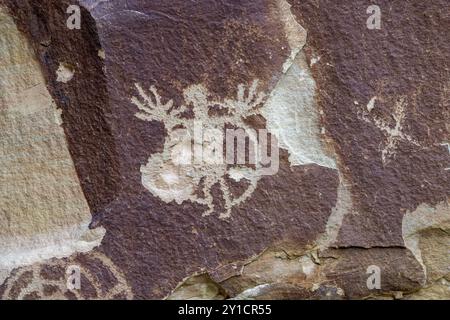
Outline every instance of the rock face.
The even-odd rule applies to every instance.
[[[0,121],[2,129],[0,133],[0,296],[4,299],[74,298],[81,299],[334,299],[365,298],[450,299],[450,261],[450,134],[449,1],[378,1],[380,17],[368,9],[371,1],[283,0],[222,1],[66,0],[0,0]],[[379,18],[382,23],[375,29],[367,22]]]

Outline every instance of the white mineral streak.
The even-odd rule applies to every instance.
[[[72,67],[67,64],[61,62],[56,72],[57,76],[56,82],[57,81],[58,82],[67,83],[74,78],[74,71]]]

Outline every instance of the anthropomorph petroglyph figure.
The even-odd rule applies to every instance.
[[[400,97],[396,102],[392,113],[392,117],[394,121],[394,125],[393,126],[384,120],[372,114],[371,113],[375,106],[376,96],[369,101],[367,108],[367,113],[366,111],[362,113],[362,120],[375,125],[379,129],[386,135],[386,141],[381,152],[382,163],[386,165],[395,157],[395,153],[399,143],[402,141],[407,142],[416,146],[420,144],[410,136],[403,132],[403,128],[405,117],[405,110],[406,104],[405,97]]]
[[[185,104],[175,109],[172,99],[164,104],[155,87],[151,86],[148,94],[137,84],[135,85],[140,97],[132,97],[132,103],[138,107],[137,118],[147,121],[160,121],[164,124],[168,133],[162,153],[153,154],[146,165],[141,167],[143,185],[151,192],[165,202],[174,201],[179,204],[187,200],[207,206],[204,215],[208,215],[215,211],[212,189],[216,184],[220,187],[224,204],[220,218],[226,218],[230,216],[232,208],[245,201],[254,191],[261,176],[275,174],[278,169],[278,145],[274,135],[269,135],[266,130],[254,130],[244,120],[250,116],[260,115],[260,109],[266,97],[257,91],[259,81],[255,80],[248,89],[242,84],[238,86],[236,99],[225,99],[221,101],[211,100],[209,91],[202,85],[193,85],[183,91]],[[234,196],[231,192],[225,176],[236,181],[247,180],[247,188],[240,196]],[[194,117],[184,116],[191,107]],[[267,140],[268,135],[271,139],[270,144]]]

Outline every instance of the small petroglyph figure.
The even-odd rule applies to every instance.
[[[23,300],[21,299],[43,299],[48,300],[75,299],[79,300],[90,299],[133,299],[131,289],[123,274],[109,258],[100,252],[93,251],[87,254],[75,255],[68,258],[58,259],[55,258],[48,261],[30,266],[19,268],[13,271],[5,283],[5,289],[1,299]],[[108,282],[103,281],[103,275],[108,275]]]
[[[221,191],[224,209],[220,213],[219,218],[229,218],[232,208],[248,199],[254,191],[261,176],[277,173],[278,167],[278,145],[274,135],[271,135],[270,150],[270,157],[266,154],[268,145],[266,130],[258,130],[258,134],[244,121],[247,117],[260,114],[259,110],[266,96],[257,92],[258,81],[256,79],[247,90],[243,84],[238,86],[236,99],[225,99],[221,101],[210,100],[211,95],[203,85],[199,84],[186,88],[183,93],[185,104],[178,108],[174,107],[172,99],[163,103],[156,89],[153,85],[147,94],[139,84],[135,85],[140,98],[132,97],[131,102],[138,107],[137,118],[147,121],[163,122],[168,133],[162,153],[153,154],[149,159],[147,164],[141,167],[143,185],[152,193],[167,203],[173,201],[179,204],[187,200],[207,206],[204,215],[208,215],[215,211],[213,192],[213,187],[218,186]],[[247,189],[238,196],[232,194],[226,176],[235,181],[246,180]],[[187,117],[183,115],[188,111],[190,106],[194,117]],[[226,129],[227,125],[237,129]],[[237,149],[233,148],[237,138]]]
[[[403,126],[405,118],[405,108],[406,106],[405,97],[400,97],[395,104],[392,117],[395,122],[393,127],[386,121],[373,114],[373,111],[375,107],[376,98],[374,97],[369,102],[367,106],[367,110],[360,113],[362,120],[376,126],[380,130],[384,132],[386,137],[386,142],[385,142],[381,152],[381,156],[383,165],[387,164],[394,158],[399,142],[407,142],[416,146],[420,146],[420,144],[411,137],[403,132]]]

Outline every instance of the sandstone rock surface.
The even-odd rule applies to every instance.
[[[4,299],[376,299],[450,299],[450,146],[450,55],[448,1],[377,1],[382,13],[380,30],[367,27],[369,1],[287,0],[218,1],[154,0],[0,0],[0,297]],[[75,266],[80,273],[81,289],[67,288],[67,271]],[[240,132],[244,132],[244,145],[229,152],[228,132]],[[80,28],[69,28],[68,19],[79,19]],[[244,163],[224,163],[229,156],[238,162],[242,150]]]

